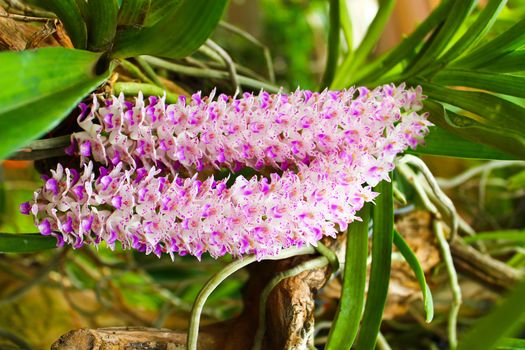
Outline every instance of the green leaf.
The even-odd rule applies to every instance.
[[[462,91],[450,89],[432,83],[421,82],[420,84],[427,95],[431,98],[460,108],[467,112],[463,114],[448,113],[449,118],[455,118],[455,120],[450,119],[456,126],[469,127],[473,130],[475,129],[488,131],[487,134],[492,134],[493,140],[488,141],[493,142],[497,136],[505,137],[508,143],[512,141],[514,147],[510,148],[503,142],[497,142],[492,145],[511,153],[521,155],[525,154],[525,117],[525,108],[502,98],[487,93],[476,91]]]
[[[497,349],[500,350],[525,350],[525,339],[513,338],[503,338],[498,344]]]
[[[101,75],[95,75],[95,69],[100,55],[92,52],[55,47],[31,51],[11,52],[0,52],[0,85],[8,88],[0,89],[0,129],[2,133],[0,140],[0,160],[4,158],[14,151],[53,128],[75,107],[78,102],[107,78],[107,74]]]
[[[368,293],[359,334],[356,345],[356,350],[363,350],[374,349],[379,331],[388,290],[391,267],[391,260],[393,237],[394,209],[393,211],[393,193],[392,182],[381,181],[373,190],[380,194],[376,199],[376,205],[373,211],[372,265],[371,266]]]
[[[155,24],[171,12],[169,11],[176,7],[180,4],[181,0],[151,0],[150,8],[146,16],[144,23],[144,27],[149,27]]]
[[[57,242],[55,238],[51,236],[44,236],[40,234],[12,234],[0,233],[0,253],[24,253],[35,252],[43,250],[51,249],[56,247]]]
[[[44,9],[54,12],[62,22],[75,48],[84,49],[87,47],[87,27],[79,7],[76,0],[65,0],[61,1],[47,0],[38,0],[36,3]]]
[[[520,156],[509,154],[498,149],[498,147],[507,142],[507,138],[500,137],[482,129],[462,128],[449,124],[446,113],[453,113],[445,110],[441,104],[427,100],[425,103],[425,108],[430,114],[429,119],[437,126],[430,129],[429,134],[425,137],[425,141],[423,145],[419,145],[414,152],[417,153],[443,156],[467,158],[480,159],[492,159],[509,160],[520,159]],[[494,147],[490,147],[491,143]]]
[[[117,0],[89,0],[88,5],[88,48],[92,51],[100,52],[108,50],[111,46],[116,33],[117,23],[117,18],[119,9]]]
[[[340,88],[345,87],[355,82],[371,82],[381,77],[400,62],[408,57],[431,31],[442,22],[449,12],[451,1],[442,1],[438,7],[415,29],[415,31],[406,38],[398,45],[390,51],[377,59],[361,68],[355,73],[355,77],[349,76],[342,73],[338,72],[339,82],[340,85],[333,84],[333,87]]]
[[[525,45],[525,19],[522,19],[517,23],[494,39],[483,45],[462,58],[453,63],[453,67],[474,68],[483,68],[484,65],[489,64],[495,59],[503,55],[505,55]]]
[[[470,26],[466,32],[439,60],[441,64],[446,64],[451,60],[463,54],[469,47],[473,46],[482,39],[494,24],[499,14],[505,6],[508,0],[490,0],[481,12],[474,23]]]
[[[440,29],[425,48],[426,49],[420,51],[414,62],[408,66],[407,74],[411,75],[421,70],[436,60],[446,48],[454,36],[470,13],[476,4],[476,0],[465,0],[461,1],[455,1],[450,10],[453,15],[448,16]]]
[[[227,0],[182,0],[179,5],[174,8],[170,7],[165,16],[152,26],[131,30],[122,31],[116,37],[113,56],[122,58],[146,54],[174,58],[184,57],[194,52],[205,42],[217,25],[227,4]]]
[[[523,318],[525,315],[525,303],[522,301],[525,294],[525,280],[520,282],[504,300],[501,304],[495,306],[493,310],[486,316],[479,320],[464,337],[459,344],[458,350],[480,350],[478,349],[490,350],[496,348],[501,341],[506,337],[513,334],[521,327]]]
[[[517,50],[512,52],[498,57],[483,65],[481,69],[489,71],[507,73],[516,72],[520,72],[525,71],[525,50]]]
[[[370,205],[366,204],[360,212],[361,222],[356,221],[349,225],[347,233],[346,253],[342,291],[336,315],[330,331],[326,347],[326,350],[350,349],[357,335],[362,314],[365,297],[368,249],[368,225],[370,214]]]
[[[337,66],[339,55],[340,27],[340,0],[330,0],[329,13],[330,20],[329,27],[328,45],[325,69],[320,86],[320,90],[322,90],[329,87],[334,77]]]
[[[458,86],[471,87],[498,93],[525,98],[525,77],[506,74],[467,70],[450,68],[452,69],[444,69],[431,78],[433,82],[449,86]]]
[[[130,26],[134,25],[136,26],[143,25],[147,14],[150,10],[151,0],[123,0],[122,4],[119,11],[118,18],[118,26]],[[167,0],[165,3],[169,3]]]
[[[405,260],[409,265],[414,273],[417,279],[420,286],[423,297],[424,307],[426,315],[426,322],[428,323],[432,321],[434,314],[433,300],[432,295],[430,289],[427,284],[424,272],[416,256],[410,247],[399,233],[394,229],[394,235],[393,242],[405,259]]]
[[[366,59],[376,44],[394,8],[395,2],[394,0],[379,0],[379,8],[362,41],[359,46],[352,55],[347,56],[339,68],[336,76],[332,85],[332,88],[339,88],[347,86],[347,81]]]

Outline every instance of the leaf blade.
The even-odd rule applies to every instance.
[[[431,292],[426,281],[425,275],[423,270],[416,256],[410,247],[401,235],[394,229],[394,236],[393,240],[394,244],[398,249],[405,259],[405,260],[409,265],[414,273],[418,281],[423,297],[424,307],[426,315],[426,322],[428,323],[432,321],[434,314],[433,300]]]
[[[174,58],[179,58],[187,56],[196,50],[203,44],[217,25],[226,7],[227,0],[208,1],[204,0],[182,0],[179,5],[169,11],[165,16],[152,26],[140,29],[124,31],[117,35],[113,52],[114,57],[123,58],[145,54]],[[170,33],[167,39],[165,33]]]
[[[2,135],[0,142],[0,159],[3,159],[18,148],[56,126],[63,117],[76,106],[78,102],[104,80],[106,75],[95,75],[95,67],[100,55],[91,52],[57,47],[29,51],[0,53],[0,58],[3,63],[0,67],[0,83],[4,86],[10,86],[10,89],[0,89],[0,128]]]
[[[362,314],[365,296],[368,249],[368,225],[370,214],[370,207],[366,203],[360,213],[362,220],[361,222],[356,221],[349,225],[347,235],[346,256],[344,270],[343,285],[339,304],[334,322],[330,330],[326,347],[327,350],[333,350],[347,348],[351,347],[357,335]]]
[[[390,277],[392,248],[393,242],[393,224],[394,220],[393,193],[392,182],[381,181],[373,190],[380,193],[376,200],[376,205],[374,209],[373,216],[374,221],[372,251],[372,261],[367,298],[363,315],[360,332],[357,339],[356,350],[364,350],[373,349],[377,340],[387,295],[388,288]]]
[[[56,248],[56,244],[57,242],[55,238],[51,236],[44,236],[40,234],[12,234],[0,233],[0,253],[27,253]]]

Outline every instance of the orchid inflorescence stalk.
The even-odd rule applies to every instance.
[[[288,247],[315,244],[324,236],[334,236],[357,218],[356,213],[376,196],[372,189],[380,180],[389,180],[395,156],[410,147],[415,148],[429,130],[426,115],[418,114],[424,97],[420,88],[408,89],[403,86],[384,85],[371,91],[365,88],[317,92],[298,90],[290,94],[245,93],[239,98],[224,95],[203,97],[197,92],[188,102],[182,95],[176,104],[166,106],[164,98],[151,97],[146,102],[140,94],[133,103],[125,100],[123,95],[106,100],[102,107],[95,96],[90,107],[82,104],[78,123],[84,131],[73,134],[68,154],[80,156],[82,171],[58,166],[35,193],[33,202],[21,204],[21,212],[33,215],[41,234],[55,236],[61,246],[65,241],[77,248],[86,243],[98,244],[103,241],[112,249],[118,240],[123,248],[133,248],[147,253],[193,255],[200,259],[204,252],[213,256],[254,254],[259,258],[276,254]],[[237,173],[248,167],[258,171],[260,175],[247,178]],[[215,179],[214,174],[225,168],[231,172],[231,178]]]

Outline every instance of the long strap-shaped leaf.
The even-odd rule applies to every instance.
[[[0,85],[4,87],[0,91],[0,159],[6,158],[9,154],[56,126],[76,105],[85,96],[107,78],[107,74],[96,75],[95,68],[100,55],[91,52],[57,47],[52,47],[32,51],[12,52],[6,52],[0,53]]]
[[[518,50],[499,57],[495,59],[490,62],[483,65],[481,69],[490,71],[506,73],[516,72],[520,72],[525,71],[525,51],[523,48],[522,50]]]
[[[454,62],[454,67],[475,68],[482,68],[484,65],[489,63],[500,56],[504,55],[522,47],[525,43],[525,19],[522,19],[517,23],[494,39],[483,45],[470,53],[459,60]]]
[[[475,0],[463,0],[461,1],[455,1],[450,11],[452,15],[448,16],[443,25],[426,47],[418,53],[418,55],[412,64],[407,67],[407,74],[411,75],[418,72],[425,67],[431,62],[437,59],[439,56],[447,46],[462,24],[472,10],[476,2]]]
[[[339,68],[331,87],[338,89],[348,85],[348,77],[352,75],[362,64],[376,44],[394,8],[395,0],[381,0],[379,3],[379,9],[369,27],[365,36],[359,46],[353,54],[346,57]]]
[[[439,59],[441,64],[445,64],[456,57],[461,55],[470,47],[475,45],[478,41],[482,39],[496,21],[498,15],[505,6],[508,0],[490,0],[488,3],[479,15],[475,22],[471,25],[463,36]]]
[[[50,11],[54,12],[62,22],[74,46],[79,49],[85,49],[87,46],[87,27],[79,7],[76,0],[63,0],[59,1],[51,0],[38,0],[37,4]]]
[[[169,11],[167,15],[150,27],[134,30],[126,30],[117,35],[113,52],[113,57],[130,57],[145,54],[176,58],[184,57],[190,54],[200,47],[206,40],[217,25],[227,4],[227,0],[182,0],[179,5]]]
[[[391,258],[393,239],[393,224],[394,220],[393,199],[393,191],[392,182],[382,181],[373,189],[380,194],[376,199],[376,205],[373,211],[373,229],[372,252],[372,262],[368,290],[368,294],[360,330],[356,345],[356,349],[361,350],[369,350],[374,348],[378,335],[386,300],[390,277],[391,265]]]
[[[426,95],[436,100],[456,106],[476,114],[469,117],[477,122],[495,130],[501,130],[521,137],[525,137],[525,108],[509,101],[494,95],[482,92],[474,91],[463,91],[450,89],[433,83],[420,83]]]
[[[525,77],[523,76],[504,74],[499,74],[495,73],[451,68],[442,70],[432,78],[432,82],[450,86],[461,86],[477,88],[507,95],[525,98]]]
[[[40,234],[12,234],[0,233],[0,253],[26,253],[39,251],[49,249],[55,248],[57,242],[55,238],[50,236],[44,236]]]
[[[370,208],[367,203],[360,212],[361,222],[356,221],[349,226],[347,233],[346,255],[345,259],[343,285],[340,300],[335,319],[330,330],[329,338],[326,346],[326,350],[331,350],[350,349],[357,335],[362,314],[365,296],[368,249],[368,227],[370,212]]]
[[[380,78],[387,72],[404,59],[406,59],[432,30],[442,22],[449,12],[451,4],[451,0],[441,1],[441,3],[415,30],[415,31],[406,38],[396,47],[376,60],[357,71],[353,79],[346,82],[351,83],[356,81],[361,84],[365,82],[370,82]],[[351,79],[349,76],[347,79]]]
[[[340,5],[339,0],[330,0],[329,15],[330,20],[329,27],[329,31],[327,55],[325,69],[320,86],[320,90],[324,89],[329,87],[334,77],[337,64],[339,51],[340,33]]]
[[[423,300],[426,317],[426,322],[431,322],[433,318],[434,314],[433,301],[432,295],[430,289],[427,284],[424,272],[416,256],[410,247],[401,235],[394,229],[394,237],[393,241],[395,245],[403,256],[405,260],[409,265],[414,273],[418,281],[423,296]]]

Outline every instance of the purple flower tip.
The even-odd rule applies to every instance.
[[[25,202],[21,204],[19,208],[21,213],[25,215],[29,215],[31,210],[31,205],[29,202]]]
[[[52,232],[50,222],[47,218],[43,220],[38,224],[38,228],[41,234],[44,235],[50,235]]]

